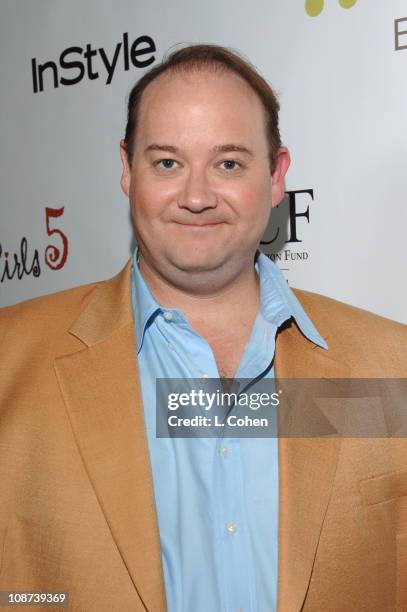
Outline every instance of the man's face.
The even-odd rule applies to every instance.
[[[284,195],[284,176],[289,164],[289,154],[284,148],[280,150],[275,171],[271,176],[263,106],[255,93],[240,77],[231,72],[213,73],[206,72],[171,75],[164,74],[146,88],[142,98],[133,157],[129,166],[123,143],[121,148],[123,164],[122,188],[129,197],[137,241],[146,264],[165,278],[172,280],[184,278],[194,272],[206,279],[221,271],[236,275],[253,262],[253,257],[267,225],[271,207],[277,205]]]

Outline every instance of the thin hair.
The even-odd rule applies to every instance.
[[[159,63],[145,73],[133,87],[129,94],[127,108],[127,121],[124,140],[126,145],[129,165],[132,161],[139,117],[139,112],[142,96],[148,85],[164,73],[187,73],[197,71],[223,72],[230,71],[243,78],[259,97],[265,112],[265,128],[269,151],[269,159],[271,171],[275,168],[278,150],[281,145],[278,115],[280,108],[277,98],[272,88],[251,63],[236,51],[226,47],[210,44],[194,44],[171,52]]]

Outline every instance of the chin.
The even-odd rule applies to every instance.
[[[173,265],[180,270],[187,272],[199,272],[210,271],[218,268],[225,260],[225,256],[217,256],[213,253],[179,253],[179,252],[168,258],[172,265]]]

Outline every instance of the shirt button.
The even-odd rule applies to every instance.
[[[209,378],[208,374],[204,373],[201,377],[201,382],[207,382],[205,381]]]
[[[235,534],[237,530],[237,526],[236,523],[232,522],[231,522],[227,524],[226,528],[229,534]]]
[[[171,312],[166,311],[163,315],[165,320],[167,321],[171,321],[173,318],[173,316]]]
[[[221,447],[220,445],[219,452],[220,454],[225,457],[228,455],[228,448],[222,445]]]

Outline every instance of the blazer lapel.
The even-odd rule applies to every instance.
[[[327,436],[323,438],[314,437],[298,438],[293,437],[279,438],[279,550],[278,573],[278,612],[297,612],[301,610],[311,577],[313,565],[334,479],[341,439]],[[276,343],[275,374],[279,379],[290,378],[338,378],[349,377],[348,367],[329,357],[329,353],[311,342],[303,336],[294,323],[288,328],[278,334]]]
[[[86,347],[73,354],[58,357],[55,362],[57,375],[75,437],[88,474],[105,517],[135,587],[146,609],[160,612],[166,609],[159,539],[147,441],[145,431],[138,369],[135,356],[135,344],[131,294],[131,259],[118,276],[97,285],[89,303],[69,332],[82,341]]]

